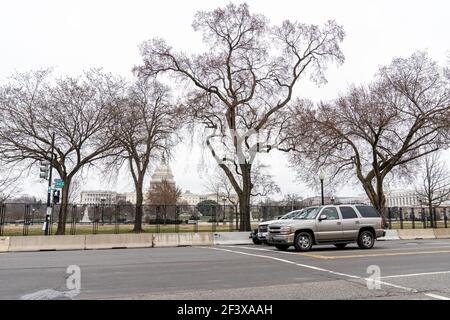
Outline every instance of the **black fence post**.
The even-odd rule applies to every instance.
[[[437,216],[436,207],[433,207],[433,216],[434,224],[434,228],[438,228],[437,220]]]
[[[114,211],[114,233],[117,234],[119,233],[119,223],[120,209],[120,205],[116,205]]]
[[[416,219],[415,212],[414,208],[411,208],[412,222],[412,229],[415,229],[415,221]]]
[[[48,231],[48,235],[52,235],[53,233],[54,214],[54,204],[51,204],[51,212],[49,222]]]
[[[5,210],[5,205],[4,203],[0,203],[0,236],[3,236],[4,234],[5,217],[5,213],[6,209]]]
[[[232,207],[231,208],[229,204],[228,208],[229,224],[229,231],[232,232],[234,227],[234,213]]]
[[[161,214],[160,210],[160,206],[157,206],[156,209],[156,233],[160,233],[161,232],[160,225]]]
[[[215,232],[216,230],[216,223],[217,219],[216,206],[214,206],[216,205],[212,206],[212,232]]]
[[[179,206],[175,206],[175,232],[178,233],[179,233]]]
[[[426,224],[426,219],[424,211],[424,209],[422,206],[421,211],[421,216],[424,230],[425,228],[426,230],[427,225]]]
[[[93,228],[92,232],[94,235],[98,233],[99,214],[99,206],[97,205],[95,205],[94,210]]]
[[[444,222],[445,229],[446,228],[448,228],[447,221],[447,217],[446,208],[443,208]]]
[[[71,223],[70,232],[71,235],[75,235],[76,233],[77,214],[77,207],[76,205],[72,205]]]
[[[388,210],[388,215],[389,229],[392,229],[392,216],[391,207],[389,207]]]
[[[402,209],[404,208],[400,207],[399,210],[400,225],[400,229],[403,229],[404,228],[403,219],[403,211]]]
[[[25,205],[24,212],[23,232],[23,236],[28,236],[28,231],[29,217],[30,207],[29,205]]]

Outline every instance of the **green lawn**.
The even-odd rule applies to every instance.
[[[404,221],[403,224],[403,229],[413,229],[413,225],[411,221]],[[391,227],[391,229],[401,229],[401,223],[398,221],[394,222],[392,222]],[[423,222],[421,221],[415,221],[415,229],[423,229]],[[437,224],[437,228],[445,228],[445,224],[444,221],[437,221],[436,224]],[[427,228],[430,228],[430,222],[427,222]],[[450,227],[450,220],[447,224],[448,227]]]
[[[195,225],[180,224],[179,226],[174,225],[159,225],[159,231],[157,225],[150,225],[144,224],[143,227],[145,233],[173,233],[177,232],[177,226],[178,228],[178,232],[196,232]],[[204,224],[198,225],[198,232],[213,232],[211,231],[221,232],[236,231],[234,222],[232,231],[229,224],[218,223],[213,229],[212,224]],[[23,236],[23,226],[7,225],[4,227],[3,236]],[[93,234],[93,225],[76,225],[75,232],[76,235],[82,235]],[[107,224],[103,225],[99,224],[98,227],[97,234],[115,234],[115,229],[114,225],[109,225]],[[43,235],[44,233],[41,229],[43,225],[34,225],[28,227],[28,235]],[[120,225],[118,229],[118,233],[131,233],[134,225]],[[66,224],[66,234],[71,234],[70,224]],[[52,234],[55,234],[57,226],[53,225],[52,230]],[[256,228],[256,224],[251,227]]]

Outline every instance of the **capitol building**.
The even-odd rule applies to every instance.
[[[120,193],[114,191],[100,190],[91,190],[89,191],[82,191],[80,195],[81,204],[90,205],[97,205],[104,204],[109,205],[123,203],[127,203],[136,204],[136,192]],[[221,205],[225,204],[230,205],[238,203],[238,197],[234,194],[230,197],[233,203],[229,202],[227,195],[218,193],[193,193],[187,190],[181,194],[178,203],[181,205],[190,205],[194,206],[203,201],[207,200],[214,201]],[[150,189],[153,188],[164,181],[168,182],[173,187],[177,186],[171,169],[164,156],[163,156],[160,162],[155,169],[150,180]]]
[[[199,202],[207,200],[215,201],[220,204],[226,203],[227,205],[231,204],[228,200],[226,195],[222,194],[214,193],[207,193],[201,194],[197,193],[193,193],[188,190],[182,193],[178,202],[180,204],[196,206]],[[176,186],[174,176],[171,169],[164,156],[163,156],[160,163],[155,169],[151,177],[150,184],[150,188],[154,188],[156,185],[161,184],[164,180],[174,187]],[[237,195],[232,195],[231,199],[234,203],[238,203],[238,199]]]
[[[165,181],[171,185],[173,188],[176,185],[172,171],[166,160],[164,156],[163,156],[159,164],[156,168],[154,172],[151,177],[150,184],[150,189],[151,189]]]

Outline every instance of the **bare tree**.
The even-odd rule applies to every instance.
[[[15,193],[19,190],[20,176],[21,176],[20,172],[16,174],[16,170],[5,164],[0,161],[0,167],[2,168],[2,172],[0,175],[0,204],[8,199]]]
[[[450,171],[448,166],[445,162],[441,160],[439,154],[435,153],[424,157],[421,162],[421,173],[419,179],[419,186],[416,190],[416,194],[420,199],[424,199],[426,204],[428,207],[431,218],[433,215],[433,207],[438,206],[443,202],[450,199]]]
[[[284,201],[289,205],[290,203],[291,207],[291,210],[294,210],[294,207],[297,203],[302,202],[303,198],[299,195],[295,193],[289,193],[291,194],[286,194],[284,197]]]
[[[344,57],[339,46],[344,37],[343,29],[333,21],[328,21],[323,28],[286,20],[279,26],[269,26],[267,18],[262,15],[250,13],[247,4],[235,5],[231,3],[224,8],[220,8],[207,12],[201,11],[196,14],[193,24],[194,30],[202,32],[204,41],[208,48],[205,53],[191,56],[175,51],[161,39],[155,39],[145,42],[142,46],[143,65],[134,69],[140,76],[145,77],[167,72],[184,82],[187,87],[185,105],[192,120],[205,125],[206,145],[222,170],[224,171],[239,198],[239,206],[243,215],[240,230],[250,230],[250,199],[254,184],[251,178],[252,164],[258,152],[268,152],[274,149],[290,152],[291,146],[285,144],[281,134],[289,118],[284,110],[292,98],[295,86],[299,81],[300,77],[308,73],[313,80],[320,83],[325,81],[324,72],[328,62],[343,63]]]
[[[298,151],[293,156],[292,160],[307,179],[312,179],[321,168],[325,168],[332,179],[341,183],[346,183],[355,176],[359,180],[372,204],[383,213],[385,208],[384,181],[389,174],[398,177],[409,173],[408,166],[420,158],[449,145],[449,125],[447,119],[450,103],[449,80],[442,76],[441,69],[424,52],[417,52],[407,59],[395,58],[389,66],[381,68],[375,82],[368,86],[354,87],[345,95],[330,103],[321,103],[316,109],[309,103],[304,102],[299,103],[296,120],[303,125],[291,129],[292,135],[296,141]]]
[[[179,124],[177,108],[170,102],[170,91],[165,85],[153,80],[149,81],[141,79],[135,82],[129,89],[127,95],[118,106],[115,112],[119,129],[111,131],[119,145],[119,150],[108,166],[113,165],[120,167],[126,164],[134,182],[136,194],[136,206],[134,232],[142,232],[143,200],[143,187],[144,179],[149,170],[151,161],[157,159],[164,154],[168,154],[178,138],[176,134]]]
[[[181,189],[175,185],[164,180],[162,182],[150,187],[147,193],[146,199],[148,204],[155,205],[172,205],[172,206],[176,205],[181,195]]]
[[[83,167],[110,155],[115,148],[115,139],[107,139],[105,132],[113,129],[113,118],[110,109],[115,102],[117,94],[123,89],[123,82],[109,74],[105,74],[98,70],[92,70],[77,78],[66,77],[58,79],[50,84],[49,77],[51,73],[47,70],[17,75],[10,84],[3,86],[0,90],[0,110],[2,114],[0,121],[0,151],[3,158],[9,163],[25,163],[33,165],[40,161],[51,161],[51,138],[54,131],[56,137],[52,164],[63,181],[61,208],[59,214],[57,234],[64,234],[69,196],[69,192],[73,178]]]

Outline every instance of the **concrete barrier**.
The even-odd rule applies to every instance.
[[[191,233],[179,233],[178,236],[178,246],[192,246],[192,243],[193,237]]]
[[[376,240],[380,240],[383,241],[386,240],[399,240],[400,238],[398,233],[397,230],[386,230],[386,233],[384,237],[381,237]]]
[[[435,239],[436,237],[434,233],[433,229],[399,229],[398,232],[400,239],[405,240],[426,239]]]
[[[153,243],[153,234],[143,233],[141,234],[110,234],[90,235],[86,235],[86,240],[85,249],[103,249],[126,248],[148,248],[152,247]]]
[[[20,236],[10,237],[9,252],[24,251],[36,251],[59,250],[83,250],[85,247],[85,235],[62,235],[58,236],[54,235],[52,236]]]
[[[213,233],[207,232],[202,232],[200,233],[193,233],[191,234],[192,238],[192,244],[193,246],[200,245],[205,245],[207,246],[214,245],[214,240]]]
[[[251,244],[253,243],[251,238],[250,237],[250,232],[218,232],[214,233],[214,245],[230,245],[247,244]]]
[[[434,233],[436,238],[439,239],[446,239],[450,238],[450,229],[446,229],[448,228],[444,229],[434,229]]]
[[[160,233],[158,234],[154,234],[153,239],[153,247],[175,247],[179,245],[179,234],[173,233]],[[184,241],[186,241],[185,238]]]
[[[10,243],[10,237],[0,237],[0,252],[8,252]]]

